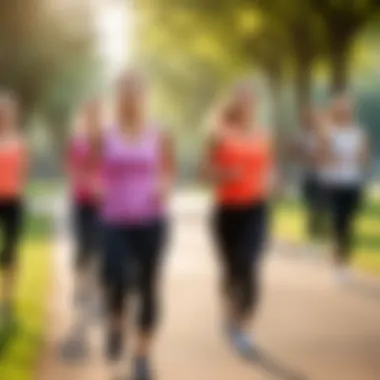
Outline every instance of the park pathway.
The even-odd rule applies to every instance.
[[[271,249],[267,256],[264,273],[263,297],[260,315],[256,325],[258,343],[265,358],[252,363],[244,362],[237,358],[226,344],[221,331],[216,266],[207,232],[207,200],[183,193],[176,198],[173,207],[173,235],[164,284],[165,319],[156,348],[156,366],[159,380],[320,380],[380,380],[380,296],[361,281],[362,286],[343,288],[335,283],[327,263],[308,260],[303,256],[288,254],[291,248],[278,246]],[[89,360],[77,365],[65,363],[60,359],[58,347],[65,335],[70,324],[70,248],[63,211],[57,219],[58,234],[55,255],[55,280],[49,312],[49,321],[45,348],[38,371],[37,380],[109,380],[101,355],[100,328],[95,328],[91,336],[93,347]]]

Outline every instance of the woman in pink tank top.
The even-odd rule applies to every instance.
[[[0,327],[4,322],[7,323],[14,317],[14,306],[16,287],[16,283],[18,276],[19,247],[22,237],[22,230],[24,218],[24,192],[26,184],[28,172],[28,160],[27,147],[23,137],[20,131],[18,120],[18,107],[17,100],[9,92],[2,92],[0,95],[0,281]]]
[[[133,380],[151,380],[153,375],[150,366],[150,347],[156,325],[158,310],[159,275],[166,238],[166,211],[168,192],[171,188],[174,170],[174,158],[171,140],[159,127],[146,119],[147,91],[146,85],[140,77],[134,73],[128,73],[121,78],[117,84],[115,109],[116,121],[112,127],[99,136],[98,148],[102,163],[103,183],[103,191],[100,215],[104,228],[104,250],[103,271],[105,283],[107,308],[109,317],[106,349],[109,360],[118,360],[123,352],[124,315],[125,311],[124,298],[127,302],[133,288],[137,294],[139,303],[138,310],[137,342],[134,354],[133,371]]]
[[[71,208],[74,243],[74,295],[73,299],[76,316],[72,330],[63,348],[65,353],[70,356],[80,339],[81,345],[87,347],[85,329],[79,328],[81,317],[89,308],[95,300],[94,283],[94,266],[100,246],[100,226],[98,213],[99,209],[101,186],[100,159],[92,147],[98,134],[98,130],[102,123],[102,105],[99,100],[93,99],[85,103],[81,108],[75,124],[74,134],[69,142],[67,154],[67,172],[71,195]]]

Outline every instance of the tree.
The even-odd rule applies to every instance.
[[[380,2],[377,0],[310,0],[314,10],[322,19],[327,46],[328,59],[331,69],[331,92],[338,93],[346,90],[348,85],[349,65],[351,58],[351,50],[355,38],[365,25],[375,16],[377,11],[380,10]]]
[[[4,87],[13,90],[19,98],[25,116],[29,115],[37,108],[44,109],[43,102],[67,71],[68,61],[89,61],[93,55],[94,38],[95,36],[90,5],[86,2],[73,3],[67,2],[65,7],[56,8],[60,4],[58,0],[47,1],[35,0],[3,0],[0,9],[0,84]],[[74,81],[78,79],[75,72],[71,70],[75,75],[65,75],[66,85],[75,85]]]
[[[291,63],[292,70],[294,74],[294,85],[296,92],[298,114],[306,106],[311,103],[312,75],[313,65],[315,61],[321,54],[322,50],[321,27],[318,17],[312,11],[311,5],[308,0],[295,0],[290,3],[285,0],[259,0],[258,5],[265,19],[265,23],[269,29],[279,29],[277,33],[281,35],[282,44],[276,44],[279,48],[284,47],[284,42],[288,50],[288,59]]]

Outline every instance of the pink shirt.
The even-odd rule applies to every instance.
[[[101,184],[101,167],[99,159],[96,159],[92,151],[88,140],[84,135],[80,135],[73,138],[70,143],[68,153],[68,170],[71,183],[71,187],[73,195],[76,201],[82,203],[95,203],[99,201],[100,188]]]
[[[159,196],[158,190],[161,162],[161,148],[159,131],[153,127],[148,128],[139,141],[125,141],[117,127],[107,133],[104,146],[103,169],[104,190],[101,214],[104,220],[111,223],[145,223],[162,216],[165,210],[165,206]]]

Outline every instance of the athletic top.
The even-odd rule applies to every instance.
[[[262,133],[258,133],[249,138],[232,134],[227,134],[222,137],[215,152],[214,161],[217,166],[222,169],[237,171],[238,175],[236,179],[218,184],[216,190],[218,202],[227,205],[243,205],[266,200],[269,196],[271,184],[273,163],[272,148],[269,138]]]
[[[68,156],[68,168],[71,179],[71,184],[74,197],[77,202],[84,203],[96,203],[98,200],[101,183],[100,172],[100,160],[96,159],[88,139],[83,135],[77,135],[70,141]]]
[[[164,211],[164,207],[158,193],[158,186],[160,171],[161,152],[160,135],[157,128],[149,127],[137,141],[128,141],[118,128],[111,129],[107,133],[104,140],[103,155],[103,179],[104,183],[103,202],[101,214],[105,221],[113,223],[142,223],[149,222],[160,216]]]
[[[27,160],[25,146],[20,142],[10,144],[0,147],[0,199],[3,200],[11,199],[20,197],[23,193],[25,184],[27,167]]]
[[[323,165],[321,172],[321,178],[326,184],[333,185],[359,185],[364,181],[365,175],[360,159],[361,154],[364,146],[364,132],[357,126],[354,125],[343,128],[333,126],[330,130],[328,138],[332,155],[332,160]]]

